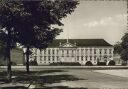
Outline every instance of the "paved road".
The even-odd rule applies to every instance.
[[[48,87],[63,86],[67,86],[70,88],[63,88],[66,89],[86,89],[95,88],[93,89],[97,88],[96,89],[98,88],[109,89],[107,88],[112,89],[128,89],[128,78],[126,77],[121,77],[108,74],[96,72],[93,70],[82,70],[78,69],[74,70],[76,69],[71,70],[67,69],[69,70],[64,69],[65,72],[56,72],[47,74],[43,74],[39,76],[44,76],[48,75],[46,76],[50,75],[48,76],[52,75],[50,76],[58,75],[58,77],[54,77],[53,79],[53,77],[50,79],[51,81],[56,80],[61,76],[61,77],[63,76],[63,78],[60,78],[60,81],[56,83],[57,82],[54,82],[50,84],[49,83],[44,85],[44,86]],[[38,85],[34,86],[37,87],[41,87]],[[53,88],[45,88],[48,89],[55,89]],[[70,75],[71,75],[70,78],[68,77],[67,76]],[[54,88],[57,89],[62,89],[60,88]],[[62,75],[68,75],[65,77],[66,76],[64,76]],[[72,79],[70,79],[71,77],[72,75]],[[75,78],[77,79],[74,79]]]

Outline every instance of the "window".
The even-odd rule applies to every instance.
[[[40,61],[42,61],[42,56],[40,56]]]
[[[62,50],[62,57],[64,57],[64,50]]]
[[[48,56],[48,61],[50,61],[50,56]]]
[[[79,56],[77,56],[77,61],[79,61]]]
[[[85,53],[87,54],[88,50],[89,49],[85,49]]]
[[[109,49],[109,54],[113,53],[112,52],[112,49]]]
[[[84,49],[81,49],[81,53],[83,56],[83,53]]]
[[[92,54],[92,49],[90,49],[90,54]]]
[[[104,54],[108,53],[107,52],[107,49],[104,49]]]
[[[54,62],[54,55],[52,58]]]
[[[94,56],[94,61],[96,61],[96,56]]]
[[[72,58],[74,55],[74,51],[72,49]]]
[[[77,54],[79,54],[79,49],[77,49]]]
[[[85,56],[86,60],[87,60],[87,58],[89,57]]]
[[[46,54],[46,48],[44,51],[44,54]]]
[[[49,48],[48,53],[50,56],[50,50]]]
[[[96,54],[96,49],[94,49],[94,54]]]
[[[92,60],[92,56],[90,56],[90,60]]]
[[[44,56],[44,61],[46,61],[46,56]]]
[[[83,55],[81,58],[81,61],[83,61]]]
[[[59,61],[59,57],[57,55],[57,61]]]
[[[54,53],[54,48],[52,51],[53,55]]]
[[[67,56],[69,54],[69,50],[67,50]]]
[[[59,51],[60,50],[57,50],[57,55]]]
[[[102,49],[99,49],[99,53],[101,54],[102,53]]]

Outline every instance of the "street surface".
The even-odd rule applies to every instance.
[[[75,89],[84,89],[82,88],[86,89],[95,88],[110,89],[128,89],[128,77],[126,77],[122,76],[124,77],[119,76],[121,75],[117,76],[119,74],[113,75],[108,74],[104,73],[101,73],[101,71],[99,72],[96,70],[84,70],[78,69],[74,70],[76,69],[71,70],[67,69],[69,70],[64,69],[65,72],[59,72],[51,73],[43,75],[41,76],[50,75],[71,75],[75,77],[76,78],[78,78],[78,80],[74,80],[70,81],[71,80],[67,81],[69,80],[62,80],[58,83],[47,84],[43,86],[51,87],[58,86],[66,86],[70,87],[65,89],[69,89],[71,88]],[[128,73],[128,70],[124,71],[126,72],[122,72],[124,73]],[[114,70],[116,71],[120,71],[120,72],[123,70]],[[40,87],[36,85],[35,87],[39,88],[37,87]],[[110,71],[109,69],[108,72]],[[103,69],[102,71],[104,71]]]
[[[21,80],[25,81],[26,79],[31,79],[35,80],[37,80],[31,83],[29,88],[33,88],[50,89],[93,89],[91,88],[96,89],[128,89],[128,69],[111,69],[113,70],[107,69],[102,69],[98,70],[96,69],[92,69],[76,68],[69,69],[71,68],[58,69],[50,67],[49,68],[31,69],[31,70],[35,71],[35,75],[27,76],[21,76]],[[25,68],[24,68],[19,71],[25,71]],[[6,84],[4,85],[1,84],[0,86],[6,86]],[[18,67],[17,69],[13,69],[16,71],[18,71]]]

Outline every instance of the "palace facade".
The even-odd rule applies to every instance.
[[[114,49],[112,45],[107,42],[103,39],[57,39],[53,41],[54,42],[50,44],[48,48],[42,50],[36,49],[35,48],[31,49],[33,52],[30,57],[31,60],[33,60],[33,59],[37,61],[38,65],[47,65],[51,63],[64,62],[78,62],[82,65],[84,65],[87,63],[85,62],[91,61],[92,63],[92,64],[96,65],[98,61],[105,62],[110,62],[108,61],[113,60],[113,51]]]

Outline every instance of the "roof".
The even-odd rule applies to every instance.
[[[72,44],[75,44],[76,42],[76,46],[84,47],[87,46],[113,46],[107,42],[103,39],[69,39],[68,42]],[[67,42],[67,39],[57,39],[53,40],[53,42],[48,46],[51,47],[59,47],[61,42],[62,46],[64,44]]]

